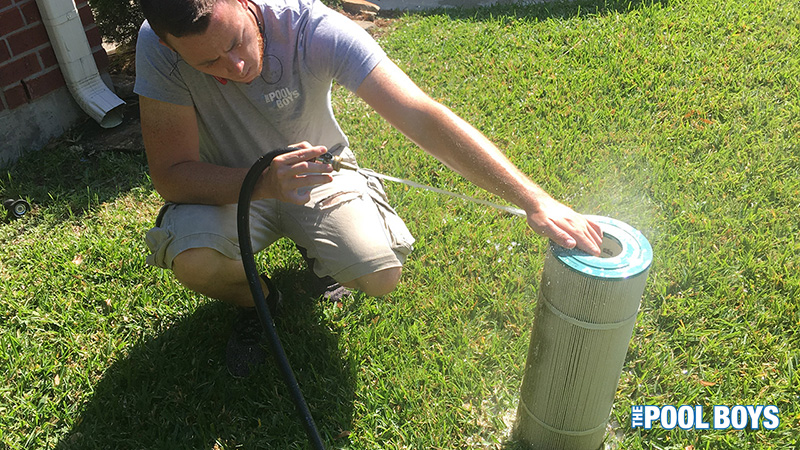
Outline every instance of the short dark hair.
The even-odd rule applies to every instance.
[[[167,34],[178,37],[203,33],[207,29],[214,6],[218,0],[140,0],[140,6],[143,14],[156,34],[166,42]]]

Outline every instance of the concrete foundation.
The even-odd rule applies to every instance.
[[[3,144],[0,148],[0,167],[6,167],[10,165],[27,152],[40,149],[53,138],[61,135],[80,120],[87,117],[72,97],[66,86],[47,94],[34,102],[26,104],[10,111],[4,111],[0,116],[0,140]]]

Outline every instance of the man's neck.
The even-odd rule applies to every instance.
[[[263,37],[264,32],[263,19],[261,8],[251,0],[248,0],[248,9],[255,19],[258,29]]]

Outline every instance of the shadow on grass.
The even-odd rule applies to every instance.
[[[228,374],[224,362],[224,349],[234,312],[232,308],[219,302],[211,302],[177,321],[158,335],[143,339],[131,347],[127,354],[108,368],[74,426],[55,448],[60,450],[75,449],[130,449],[153,448],[185,449],[238,448],[305,448],[307,439],[291,399],[274,364],[270,363],[259,368],[247,379],[235,379]],[[287,304],[275,324],[296,376],[319,429],[326,441],[341,444],[350,428],[354,391],[354,376],[338,349],[338,339],[320,316],[320,304],[310,298],[286,295]],[[307,273],[293,271],[275,274],[283,293],[292,292],[292,287],[308,282]]]
[[[127,449],[160,448],[178,449],[215,448],[305,448],[307,439],[289,394],[274,364],[270,362],[247,379],[233,379],[225,369],[224,350],[235,311],[223,303],[212,301],[175,320],[167,328],[144,330],[145,336],[132,335],[128,349],[113,351],[121,356],[96,380],[97,374],[87,373],[92,391],[90,395],[76,394],[78,398],[88,398],[67,434],[54,446],[58,449]],[[97,206],[114,200],[138,189],[142,198],[152,191],[144,152],[135,139],[141,136],[134,104],[122,130],[102,130],[91,120],[78,125],[42,150],[28,153],[10,167],[0,169],[0,197],[26,198],[34,208],[24,224],[81,220]],[[309,272],[278,268],[270,271],[286,296],[286,307],[276,322],[278,332],[302,390],[324,439],[337,445],[344,444],[351,426],[355,376],[338,349],[338,338],[322,317],[321,305],[302,290],[309,284]],[[108,343],[94,342],[98,348]]]

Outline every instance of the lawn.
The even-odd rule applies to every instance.
[[[611,414],[618,446],[625,449],[800,449],[800,126],[800,3],[794,0],[608,1],[440,11],[394,17],[376,35],[391,57],[427,91],[484,132],[548,192],[582,212],[618,218],[640,230],[652,244],[655,256]],[[248,380],[231,379],[224,367],[223,353],[233,309],[183,289],[168,273],[146,266],[144,236],[160,206],[142,153],[95,149],[85,143],[93,124],[85,124],[1,172],[0,197],[25,196],[35,207],[29,215],[0,225],[0,447],[10,449],[268,449],[307,449],[302,428],[276,369],[268,365]],[[518,449],[508,434],[514,419],[547,242],[529,231],[521,219],[461,200],[395,185],[386,185],[394,204],[418,240],[398,289],[382,299],[357,295],[337,304],[319,302],[304,291],[309,276],[295,247],[283,240],[257,259],[291,300],[277,327],[312,412],[330,449]],[[418,150],[345,89],[334,87],[334,108],[365,168],[495,201]],[[631,405],[777,405],[781,424],[776,430],[644,430],[631,427]]]

